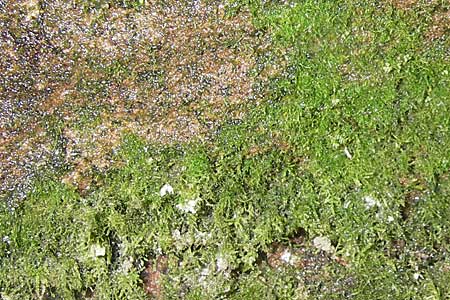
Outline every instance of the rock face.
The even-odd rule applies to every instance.
[[[195,138],[209,138],[223,122],[241,120],[247,108],[257,105],[263,92],[263,82],[278,72],[279,64],[269,64],[265,58],[270,50],[268,36],[252,27],[249,12],[241,11],[231,16],[226,16],[227,1],[148,1],[138,9],[118,5],[96,6],[92,4],[77,5],[69,1],[34,1],[12,1],[0,5],[1,37],[0,78],[0,171],[2,182],[0,196],[16,198],[42,169],[64,170],[64,181],[85,190],[96,184],[88,177],[92,170],[103,171],[111,165],[112,152],[118,145],[124,132],[137,134],[148,140],[164,143],[185,142]]]
[[[145,292],[149,295],[155,299],[163,299],[164,294],[162,284],[162,277],[168,270],[168,260],[166,256],[160,256],[153,260],[149,260],[144,271],[142,272],[141,277],[144,287]]]

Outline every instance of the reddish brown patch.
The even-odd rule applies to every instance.
[[[30,171],[30,163],[32,163],[36,168],[43,165],[47,159],[50,159],[52,155],[52,142],[41,127],[35,124],[30,124],[29,128],[15,132],[11,132],[0,128],[0,180],[2,184],[0,188],[0,194],[10,191],[18,184],[20,188],[29,184]]]
[[[248,149],[246,154],[247,158],[251,158],[262,154],[268,150],[268,149],[269,148],[258,145],[253,145]]]
[[[336,262],[342,266],[347,267],[351,266],[350,265],[350,262],[346,259],[342,257],[335,256],[333,257]]]
[[[47,97],[38,105],[37,110],[43,114],[50,115],[54,114],[56,109],[64,105],[67,100],[66,95],[70,94],[70,92],[74,90],[73,84],[63,84],[56,87],[48,97]],[[76,103],[72,103],[73,106]]]
[[[272,244],[273,249],[267,255],[267,262],[270,267],[274,268],[278,268],[286,264],[281,258],[284,252],[287,248],[287,247],[282,245],[276,244]]]
[[[428,31],[426,35],[429,40],[436,40],[441,38],[445,36],[449,32],[450,28],[450,11],[445,11],[447,12],[443,12],[435,14],[432,19],[432,22]]]
[[[145,271],[140,275],[143,281],[144,287],[145,292],[153,298],[156,299],[163,299],[164,296],[162,284],[162,275],[166,273],[168,269],[168,260],[167,256],[159,256],[154,260],[149,260],[146,267]]]
[[[408,192],[405,194],[405,199],[404,204],[401,209],[401,213],[403,220],[407,220],[410,217],[414,210],[417,203],[419,202],[422,195],[422,192],[417,190],[413,190]]]
[[[420,1],[416,0],[389,0],[392,5],[399,9],[406,10],[410,9],[417,5],[417,3]]]
[[[260,144],[251,145],[246,151],[246,158],[252,158],[262,154],[267,153],[274,150],[279,151],[283,153],[288,153],[294,151],[293,147],[280,132],[272,132],[270,139],[267,139],[264,143]],[[267,133],[265,129],[256,129],[260,133]]]
[[[315,255],[309,254],[307,247],[301,247],[295,248],[285,245],[274,243],[271,251],[267,253],[267,262],[270,267],[275,268],[279,268],[285,266],[290,266],[302,269],[314,264],[323,258],[323,259],[327,260],[327,258],[321,254]],[[325,261],[320,261],[323,263]]]
[[[450,265],[448,264],[446,264],[442,266],[442,270],[447,273],[448,272],[450,272]]]
[[[312,271],[318,267],[324,266],[333,261],[347,268],[351,264],[345,258],[336,256],[335,255],[329,256],[324,253],[318,253],[313,249],[305,245],[302,245],[304,241],[304,235],[301,235],[296,246],[293,247],[277,243],[273,243],[271,247],[272,249],[266,254],[267,260],[267,264],[272,268],[277,268],[289,266],[308,271]]]
[[[400,185],[405,186],[407,186],[411,184],[411,182],[410,178],[406,177],[400,177],[399,180]]]

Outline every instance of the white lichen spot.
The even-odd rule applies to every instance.
[[[180,204],[177,204],[176,207],[177,208],[182,211],[186,213],[190,213],[195,214],[197,210],[196,207],[197,204],[200,199],[198,198],[190,200],[189,200],[184,203]]]
[[[198,281],[198,282],[203,285],[206,286],[207,281],[206,280],[210,273],[210,271],[209,267],[207,267],[203,268],[200,272],[200,275]]]
[[[177,229],[176,229],[172,231],[172,238],[174,238],[176,240],[180,240],[181,238],[181,234],[179,230]]]
[[[329,253],[333,253],[335,249],[334,248],[331,243],[330,239],[327,237],[322,236],[318,236],[313,239],[313,243],[314,247],[325,252]]]
[[[388,216],[387,221],[389,223],[393,222],[395,220],[393,216]]]
[[[96,244],[95,244],[91,246],[91,252],[92,256],[97,257],[101,257],[105,256],[106,252],[106,248],[100,245]]]
[[[4,235],[6,236],[3,236],[2,241],[5,243],[10,244],[11,241],[9,236],[8,235]]]
[[[335,106],[338,104],[339,104],[340,100],[341,99],[335,98],[334,97],[331,101],[331,103],[334,107]]]
[[[220,255],[217,258],[216,263],[217,271],[220,272],[221,272],[227,269],[229,266],[228,260],[224,257]]]
[[[388,63],[386,63],[384,67],[383,65],[383,68],[382,68],[385,73],[389,73],[393,70],[392,66]]]
[[[352,156],[347,147],[344,148],[344,152],[345,156],[349,159],[352,159]]]
[[[202,269],[200,274],[202,277],[206,277],[210,274],[210,270],[209,267],[206,267]]]
[[[375,206],[381,207],[379,206],[381,206],[380,202],[376,200],[376,199],[371,196],[365,196],[363,198],[365,205],[366,209],[369,209]]]
[[[206,267],[202,269],[200,275],[204,277],[208,276],[210,272],[209,268],[207,267]]]
[[[165,183],[167,184],[164,184],[160,190],[159,194],[160,194],[161,198],[162,197],[168,194],[173,194],[174,192],[173,187],[169,184]]]
[[[129,273],[133,266],[133,258],[129,257],[123,261],[119,269],[119,271],[126,275]]]
[[[198,231],[200,232],[196,232],[194,236],[196,243],[197,243],[201,244],[206,245],[208,241],[212,236],[213,235],[209,232],[210,233],[204,232],[202,232]]]
[[[280,258],[284,263],[292,265],[295,263],[295,258],[293,254],[288,250],[290,249],[285,249]]]

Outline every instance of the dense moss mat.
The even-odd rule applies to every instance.
[[[125,136],[121,148],[116,154],[117,166],[106,173],[99,173],[96,180],[102,183],[98,189],[86,195],[49,177],[41,179],[19,207],[2,206],[0,228],[3,240],[0,244],[0,292],[3,299],[144,299],[149,297],[176,299],[443,299],[450,298],[450,259],[450,176],[450,98],[449,41],[447,37],[431,40],[426,37],[435,12],[450,9],[442,3],[420,4],[406,11],[378,1],[301,1],[285,4],[274,2],[237,4],[230,8],[230,14],[237,14],[243,5],[252,8],[255,26],[273,35],[280,49],[289,49],[289,64],[284,75],[273,81],[271,92],[264,104],[252,110],[242,123],[223,125],[214,141],[170,146],[150,144],[134,136]],[[317,236],[331,240],[331,249],[325,251],[313,241]],[[159,189],[169,183],[174,191],[161,196]]]

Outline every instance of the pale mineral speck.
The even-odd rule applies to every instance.
[[[325,252],[329,253],[333,253],[335,249],[334,248],[331,243],[330,239],[327,237],[322,236],[318,236],[313,239],[313,243],[314,247]]]
[[[101,257],[105,256],[106,252],[106,248],[100,245],[96,244],[91,246],[91,254],[95,257]]]
[[[184,203],[180,204],[177,204],[176,207],[180,210],[186,213],[190,213],[194,214],[197,212],[197,208],[196,207],[199,200],[199,198],[195,199],[189,200]]]
[[[226,258],[222,256],[218,256],[216,262],[217,271],[220,272],[226,270],[229,266],[229,264]]]
[[[281,260],[288,264],[292,264],[293,260],[293,257],[291,252],[287,249],[286,249],[280,257]]]
[[[363,197],[364,202],[367,210],[375,206],[378,206],[378,208],[381,204],[376,199],[371,196],[367,196]]]
[[[344,148],[344,152],[345,156],[349,159],[352,159],[352,156],[347,147]]]
[[[166,184],[161,187],[163,188],[161,188],[159,193],[161,197],[163,197],[168,194],[173,194],[174,192],[174,191],[173,187],[169,184],[166,183]]]

